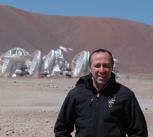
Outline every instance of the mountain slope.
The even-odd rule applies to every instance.
[[[37,49],[42,50],[43,54],[47,54],[51,49],[57,49],[59,45],[73,49],[74,50],[65,56],[69,61],[79,52],[84,49],[91,51],[98,48],[106,48],[112,51],[113,55],[118,59],[119,63],[119,71],[127,73],[144,73],[146,74],[153,73],[153,62],[152,64],[153,52],[152,48],[153,46],[153,26],[146,25],[141,23],[125,20],[111,18],[85,17],[57,16],[51,16],[31,13],[20,10],[12,7],[6,6],[0,6],[0,54],[14,47],[20,47],[25,49],[30,52],[32,52]]]

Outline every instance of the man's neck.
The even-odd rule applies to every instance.
[[[103,89],[104,85],[97,85],[93,79],[92,82],[93,80],[93,85],[95,89],[99,92],[100,91]]]

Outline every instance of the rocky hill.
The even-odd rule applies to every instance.
[[[91,51],[98,48],[104,48],[109,49],[118,60],[119,62],[119,71],[126,73],[134,73],[153,74],[153,65],[152,61],[153,57],[153,49],[152,51],[153,43],[153,26],[148,25],[128,20],[117,19],[113,18],[93,17],[56,16],[52,16],[27,12],[22,10],[7,6],[2,6],[1,4],[0,9],[0,52],[1,54],[12,48],[16,47],[20,47],[25,49],[31,53],[37,49],[42,50],[43,54],[47,54],[51,49],[57,49],[59,45],[63,45],[65,47],[74,49],[66,55],[67,60],[71,61],[72,58],[79,52],[83,50],[87,50]]]

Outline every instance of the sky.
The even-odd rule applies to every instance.
[[[29,12],[50,15],[71,16],[91,16],[102,17],[117,18],[121,19],[130,20],[150,25],[153,25],[153,0],[0,0],[0,5],[7,5],[15,7]]]

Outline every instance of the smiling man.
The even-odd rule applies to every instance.
[[[54,130],[56,137],[71,137],[71,133],[72,133],[75,126],[75,136],[78,137],[126,137],[126,135],[129,137],[148,137],[147,125],[143,114],[139,104],[133,91],[121,84],[116,82],[114,73],[112,73],[113,68],[113,64],[114,64],[112,55],[110,51],[103,49],[99,49],[94,51],[90,54],[89,60],[89,64],[90,74],[86,76],[81,77],[77,82],[75,87],[70,91],[65,99],[57,119]]]
[[[112,56],[110,52],[109,51],[105,52],[107,51],[100,49],[95,52],[93,52],[90,56],[89,60],[89,64],[90,68],[89,68],[92,75],[93,86],[97,89],[97,91],[101,90],[104,87],[107,82],[111,77],[111,76],[113,65],[114,64]]]

